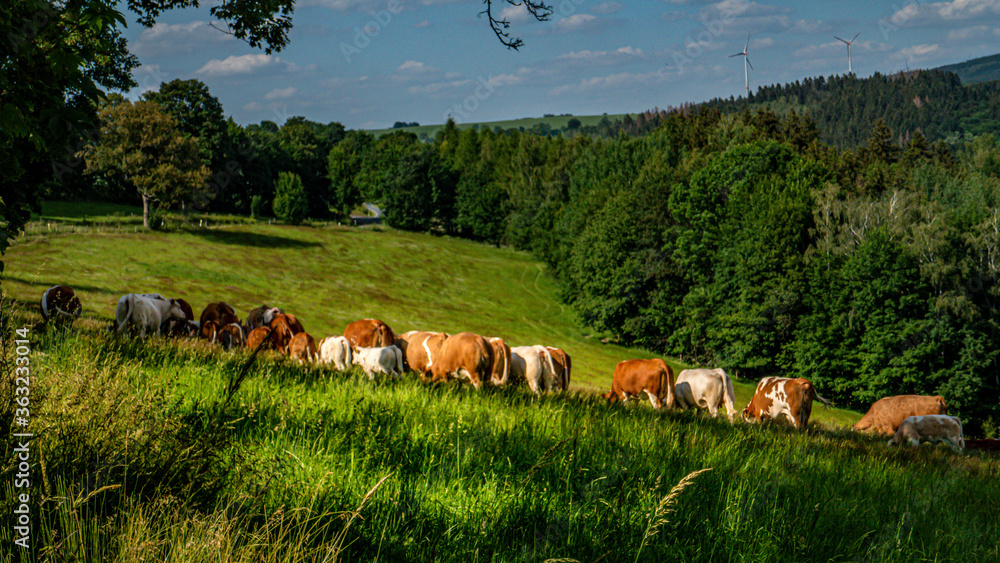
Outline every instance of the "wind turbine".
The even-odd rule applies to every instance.
[[[849,73],[852,73],[851,49],[851,45],[856,39],[860,34],[860,32],[853,37],[850,41],[845,40],[836,36],[833,36],[840,41],[846,44],[848,49],[849,63]]]
[[[744,48],[741,52],[731,55],[729,58],[737,57],[743,55],[745,64],[744,66],[745,74],[745,87],[747,92],[749,93],[748,71],[748,67],[752,69],[752,64],[750,64],[747,55],[747,50],[749,42],[750,35],[748,33],[748,38],[746,44]]]

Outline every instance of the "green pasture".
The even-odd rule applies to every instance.
[[[593,126],[599,123],[606,117],[611,121],[624,118],[625,114],[613,114],[611,115],[570,116],[561,116],[526,118],[486,122],[464,123],[456,123],[458,129],[467,129],[475,127],[482,129],[493,129],[498,126],[502,129],[518,129],[523,127],[526,131],[539,124],[548,124],[553,130],[565,129],[570,119],[578,119],[582,126]],[[368,130],[368,133],[379,136],[396,131],[406,131],[418,135],[425,134],[432,139],[438,130],[444,129],[444,124],[435,124],[433,125],[422,125],[414,127],[392,128]]]
[[[198,314],[207,303],[222,300],[232,305],[241,317],[264,302],[295,314],[316,338],[342,333],[348,323],[359,318],[380,318],[400,333],[411,330],[458,332],[466,330],[489,336],[502,336],[511,346],[544,344],[565,349],[573,356],[573,389],[607,391],[615,365],[625,359],[654,357],[653,353],[602,342],[602,336],[581,325],[572,310],[558,301],[556,286],[545,266],[526,253],[496,248],[459,239],[390,230],[317,225],[296,227],[258,223],[234,224],[230,217],[207,217],[209,228],[189,226],[170,232],[73,228],[71,222],[87,215],[88,220],[115,217],[134,207],[108,206],[102,218],[100,205],[57,203],[45,205],[40,222],[33,222],[3,258],[6,264],[2,288],[8,298],[36,308],[41,293],[56,283],[73,286],[84,306],[84,317],[111,323],[118,298],[128,292],[160,294],[187,299]],[[847,410],[814,408],[813,420],[852,425],[861,415]],[[753,394],[755,383],[735,380],[738,410],[745,406]],[[47,231],[42,222],[65,218],[64,231]],[[675,372],[688,366],[668,358]]]

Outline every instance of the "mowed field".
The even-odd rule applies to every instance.
[[[978,452],[956,454],[944,447],[888,448],[881,437],[861,436],[846,428],[859,414],[815,407],[812,428],[802,433],[782,424],[749,424],[678,411],[654,411],[646,402],[609,406],[591,390],[605,390],[617,360],[651,354],[600,343],[559,306],[551,278],[530,256],[455,240],[387,231],[245,224],[241,218],[208,218],[234,224],[166,233],[131,232],[135,219],[124,215],[84,221],[67,217],[57,234],[45,217],[5,255],[4,310],[10,326],[27,328],[34,377],[31,392],[32,450],[42,462],[32,466],[32,560],[292,562],[349,561],[566,561],[999,561],[1000,459]],[[303,366],[271,353],[260,357],[182,339],[139,339],[107,332],[116,300],[126,291],[155,291],[188,299],[198,308],[223,298],[244,312],[264,300],[293,312],[317,335],[339,332],[350,319],[376,315],[401,332],[410,328],[465,329],[508,337],[514,344],[546,342],[574,354],[574,391],[537,397],[521,387],[476,391],[468,385],[425,385],[414,378],[369,380],[355,368],[343,373],[323,366]],[[71,333],[39,326],[35,297],[54,283],[67,283],[78,289],[87,312]],[[0,512],[15,510],[12,465],[2,465]],[[752,385],[738,382],[737,409],[746,404]],[[0,545],[11,545],[13,530],[0,527]],[[8,405],[0,404],[0,421],[14,419]],[[12,445],[0,443],[5,459],[13,459]],[[12,381],[0,378],[0,390],[8,394]]]

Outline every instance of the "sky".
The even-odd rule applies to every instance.
[[[536,22],[523,7],[494,0],[494,11],[511,21],[510,33],[525,42],[519,51],[504,48],[479,12],[485,7],[481,0],[297,0],[288,48],[270,55],[218,30],[226,25],[210,18],[211,0],[201,7],[166,12],[153,28],[144,28],[126,11],[128,45],[143,65],[133,73],[139,86],[127,94],[133,98],[172,79],[200,79],[221,102],[225,113],[243,125],[268,120],[281,124],[294,115],[322,123],[339,122],[351,129],[386,128],[398,121],[439,124],[451,117],[461,124],[557,114],[590,115],[630,113],[746,94],[743,56],[730,57],[747,47],[750,88],[848,72],[848,48],[834,36],[850,40],[853,72],[859,76],[941,66],[1000,52],[1000,0],[911,1],[825,0],[810,2],[738,0],[663,0],[625,3],[599,0],[556,0],[550,22]]]

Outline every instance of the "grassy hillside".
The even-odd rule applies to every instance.
[[[575,118],[579,120],[582,126],[596,125],[606,117],[612,121],[623,118],[626,114],[615,114],[611,115],[573,116],[559,116],[515,119],[487,122],[479,122],[457,123],[458,129],[465,129],[476,127],[483,129],[492,129],[498,126],[505,130],[512,128],[517,129],[523,127],[526,131],[539,124],[547,124],[553,129],[562,129],[566,127],[569,120]],[[433,125],[422,125],[415,127],[393,128],[370,130],[366,131],[377,136],[396,131],[408,131],[420,136],[426,134],[429,138],[433,138],[437,131],[443,128],[445,124],[437,124]]]

